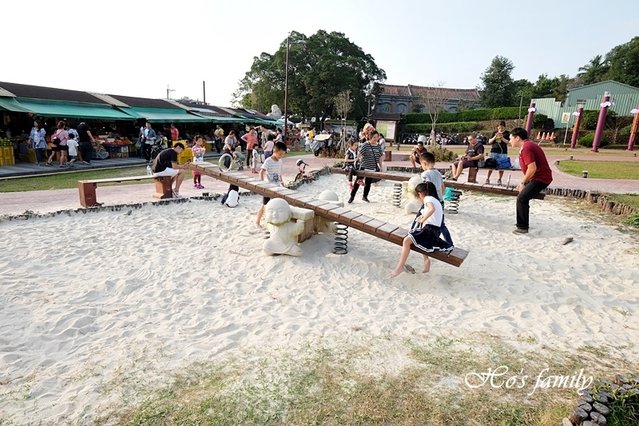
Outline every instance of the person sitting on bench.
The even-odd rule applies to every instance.
[[[464,168],[474,167],[478,167],[478,161],[484,158],[484,146],[478,142],[477,135],[474,133],[468,136],[469,144],[464,155],[458,158],[451,166],[451,179],[456,180],[461,174]]]
[[[152,166],[152,171],[155,176],[172,176],[173,192],[173,198],[180,198],[179,191],[181,185],[184,178],[184,170],[187,165],[180,165],[177,163],[178,155],[184,151],[184,144],[178,141],[172,148],[168,148],[160,152],[153,161]]]
[[[424,147],[424,141],[420,139],[417,143],[417,144],[414,148],[409,157],[409,159],[411,162],[413,168],[416,168],[416,164],[420,164],[420,157],[422,153],[426,152],[426,149]],[[419,137],[422,138],[422,136]]]

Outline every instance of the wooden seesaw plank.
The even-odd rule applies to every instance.
[[[514,189],[497,186],[481,184],[464,183],[450,180],[444,180],[445,186],[460,189],[505,195],[516,196],[519,194]],[[361,170],[354,170],[352,175],[359,177],[367,177],[385,180],[398,181],[408,181],[412,176]],[[342,174],[347,174],[347,171],[343,169],[334,167],[329,169],[331,173]],[[538,199],[544,199],[546,194],[540,193],[533,198]]]
[[[208,163],[190,163],[186,165],[186,169],[194,170],[211,177],[252,191],[269,198],[282,198],[291,205],[306,208],[314,211],[316,215],[346,225],[363,232],[398,245],[402,244],[403,238],[409,233],[404,228],[340,207],[326,201],[314,199],[309,196],[300,194],[293,190],[281,190],[276,185],[260,181],[254,183],[255,179],[249,176],[248,179],[236,172],[224,172]],[[459,267],[467,257],[468,251],[456,247],[451,253],[438,252],[426,253],[414,246],[410,246],[413,251],[424,254],[448,264]]]

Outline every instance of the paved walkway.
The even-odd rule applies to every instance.
[[[70,209],[80,208],[78,188],[68,189],[22,192],[0,193],[0,215],[13,215],[20,214],[28,210],[41,213]],[[568,160],[569,154],[549,157],[554,177],[551,187],[567,188],[616,193],[639,193],[639,181],[635,180],[586,179],[569,175],[559,171],[553,163],[557,160]],[[97,192],[98,201],[108,205],[154,201],[152,183],[121,185],[98,187]],[[315,157],[311,155],[287,156],[284,161],[284,180],[292,180],[297,173],[296,160],[302,157],[308,165],[307,171],[333,165],[337,159]],[[21,165],[0,167],[0,178],[19,175],[21,176],[44,175],[48,173],[71,173],[68,169],[38,166],[31,164],[19,164]],[[216,193],[225,193],[228,185],[203,175],[202,182],[206,189],[200,190],[193,188],[191,179],[185,179],[180,193],[185,197],[198,196],[205,192]],[[94,168],[98,168],[143,165],[145,161],[135,158],[94,161]],[[516,185],[522,177],[521,171],[506,171],[503,180],[505,184],[510,180],[510,185]],[[385,164],[389,166],[410,166],[409,161],[392,161]],[[639,158],[630,156],[621,156],[616,160],[636,161],[639,168]],[[478,182],[483,182],[488,171],[481,169],[478,174]],[[449,163],[438,163],[437,168],[447,168]],[[496,181],[498,175],[495,171],[491,180]],[[467,178],[465,174],[459,179],[463,183]],[[218,157],[210,158],[209,161],[216,162]],[[245,169],[244,173],[251,175],[250,170]],[[79,166],[76,169],[87,168]]]

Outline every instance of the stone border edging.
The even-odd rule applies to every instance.
[[[609,200],[608,194],[595,191],[590,191],[566,188],[547,188],[544,192],[548,195],[560,196],[587,200],[591,203],[598,204],[603,211],[618,215],[629,216],[633,214],[639,214],[639,208]]]
[[[86,208],[66,209],[45,213],[39,213],[28,210],[21,214],[13,215],[4,215],[0,216],[0,222],[4,221],[23,220],[52,217],[66,214],[67,216],[108,211],[120,211],[124,209],[139,209],[145,206],[160,206],[177,203],[184,203],[196,200],[215,201],[221,197],[220,193],[216,193],[206,196],[202,195],[189,197],[166,199],[155,201],[149,201],[138,203],[133,203],[117,204],[105,206],[90,207]],[[251,196],[256,194],[252,192],[241,192],[238,196]]]
[[[562,420],[562,426],[604,426],[608,424],[608,420],[612,405],[617,398],[634,398],[639,402],[639,375],[626,375],[628,376],[617,375],[612,381],[607,379],[601,379],[583,392],[579,398],[571,413]],[[634,413],[635,419],[639,423],[639,413]]]

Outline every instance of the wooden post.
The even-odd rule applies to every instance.
[[[473,166],[468,168],[468,178],[467,182],[470,183],[477,183],[476,176],[477,178],[478,168]]]
[[[96,185],[97,184],[83,181],[79,181],[79,187],[80,203],[84,208],[98,206],[101,204],[97,202],[96,189]]]
[[[172,182],[172,178],[169,176],[161,176],[154,178],[155,185],[155,189],[154,198],[163,199],[173,198]]]

